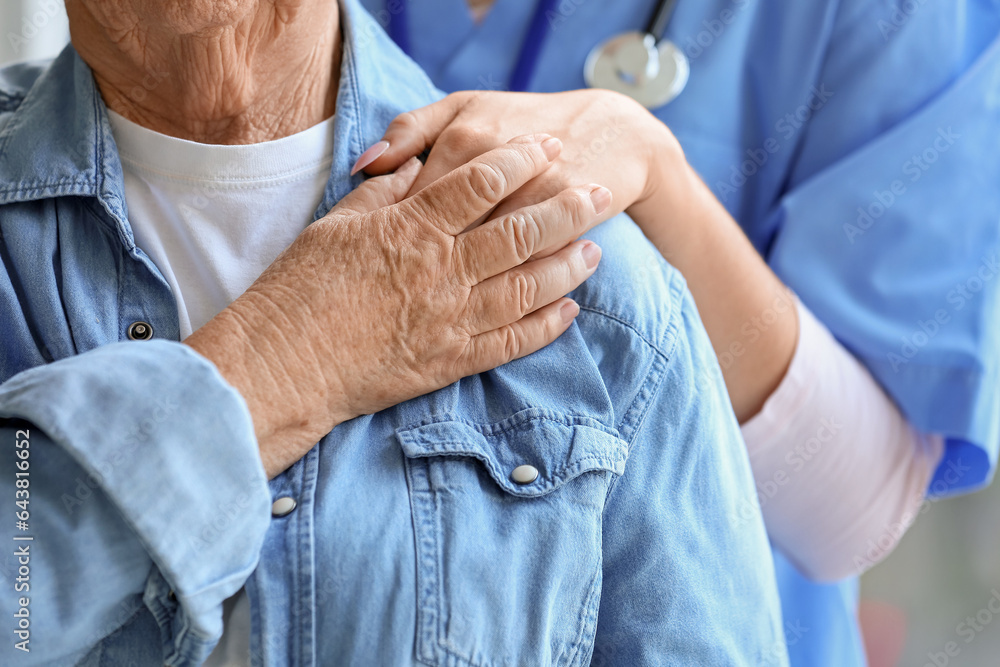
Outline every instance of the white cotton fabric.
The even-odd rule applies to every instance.
[[[334,118],[292,136],[269,142],[237,146],[200,144],[157,133],[136,124],[109,110],[111,125],[123,166],[126,206],[136,245],[152,259],[168,283],[177,302],[181,339],[190,335],[239,297],[313,219],[331,174]],[[244,588],[224,604],[224,634],[205,667],[242,667],[250,664],[250,602]]]
[[[806,576],[824,582],[862,573],[887,555],[915,518],[923,502],[927,486],[943,454],[943,437],[916,432],[867,370],[829,332],[798,299],[799,339],[793,359],[783,380],[758,414],[742,426],[766,526],[773,542]]]
[[[136,245],[151,258],[165,277],[177,301],[182,340],[207,322],[243,293],[312,220],[330,176],[333,144],[333,117],[300,133],[273,141],[247,145],[215,145],[192,142],[161,134],[135,124],[109,110],[110,123],[123,165],[126,202]]]

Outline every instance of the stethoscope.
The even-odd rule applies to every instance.
[[[614,36],[595,46],[589,54],[584,64],[584,79],[589,87],[613,90],[631,97],[649,109],[656,109],[670,102],[682,92],[688,81],[690,70],[688,59],[680,48],[663,36],[672,16],[677,0],[660,0],[645,30],[628,32]],[[538,63],[545,39],[550,31],[549,18],[558,12],[558,5],[562,0],[540,0],[534,14],[508,85],[509,90],[518,91],[527,90]],[[392,38],[406,53],[410,53],[407,9],[408,1],[404,0],[396,13],[391,14],[388,29]]]

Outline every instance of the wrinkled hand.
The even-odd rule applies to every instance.
[[[679,145],[667,127],[631,98],[605,90],[585,90],[551,94],[488,92],[457,92],[434,104],[398,116],[384,135],[389,147],[379,154],[384,145],[373,147],[374,162],[358,161],[369,175],[389,172],[411,157],[432,147],[423,171],[414,184],[414,193],[458,166],[516,136],[534,132],[546,132],[561,139],[565,148],[554,165],[504,202],[496,211],[499,215],[544,200],[577,183],[598,182],[612,190],[614,205],[606,218],[647,201],[656,190],[671,187],[671,172],[688,168]],[[679,198],[688,186],[686,178],[674,179]]]
[[[541,260],[525,261],[548,248],[564,246],[605,216],[612,197],[606,189],[591,185],[565,189],[535,205],[495,218],[471,231],[462,231],[523,185],[548,170],[561,151],[560,141],[542,135],[518,138],[440,177],[411,198],[405,198],[421,174],[420,162],[412,159],[394,174],[370,180],[340,202],[326,217],[310,225],[240,298],[185,341],[216,364],[223,376],[247,399],[265,468],[272,477],[296,461],[338,423],[441,388],[467,375],[482,372],[542,348],[566,330],[580,309],[566,295],[594,272],[601,253],[591,242],[575,242]]]

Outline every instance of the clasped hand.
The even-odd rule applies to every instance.
[[[392,174],[368,180],[298,237],[239,299],[184,341],[215,364],[225,379],[242,394],[250,410],[264,467],[270,478],[290,466],[337,424],[359,415],[369,414],[536,351],[559,337],[578,313],[578,306],[566,296],[596,270],[601,250],[592,242],[576,240],[587,230],[610,215],[613,201],[608,188],[578,184],[514,209],[507,203],[523,186],[550,169],[562,150],[562,142],[545,134],[519,137],[421,185],[421,163],[412,158]]]

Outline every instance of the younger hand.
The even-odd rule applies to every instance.
[[[301,234],[241,297],[185,341],[216,364],[223,376],[244,396],[251,412],[265,469],[271,477],[291,465],[337,424],[358,415],[372,413],[521,357],[549,344],[568,327],[578,312],[577,304],[564,297],[594,272],[601,253],[592,242],[576,242],[545,258],[526,262],[531,256],[574,240],[606,214],[611,194],[599,186],[571,187],[539,203],[492,219],[472,231],[463,230],[533,178],[546,171],[562,149],[558,140],[543,136],[517,138],[448,173],[412,197],[406,197],[420,173],[420,162],[414,159],[392,175],[369,180]]]
[[[560,157],[551,167],[516,192],[496,210],[498,215],[543,201],[576,183],[600,182],[611,190],[614,203],[606,218],[649,200],[656,191],[675,190],[677,199],[683,196],[688,183],[683,152],[667,127],[631,98],[610,91],[592,89],[559,93],[459,92],[418,110],[401,114],[392,122],[384,137],[387,148],[377,145],[357,165],[370,174],[384,174],[431,147],[427,162],[411,191],[419,191],[449,171],[521,134],[543,131],[561,139],[565,147]]]

